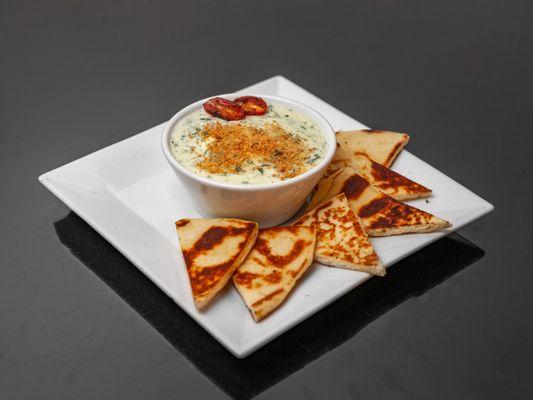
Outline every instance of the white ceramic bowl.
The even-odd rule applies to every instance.
[[[178,121],[187,115],[201,108],[209,98],[200,100],[182,109],[171,118],[166,125],[162,137],[162,150],[168,162],[190,195],[197,210],[205,217],[228,217],[244,219],[258,222],[261,227],[268,227],[278,225],[288,220],[298,211],[313,188],[321,177],[333,157],[336,147],[335,133],[328,121],[317,112],[304,104],[284,98],[260,94],[246,93],[249,95],[261,97],[268,103],[278,104],[289,107],[303,114],[317,124],[323,133],[327,143],[326,151],[321,163],[302,174],[283,181],[264,184],[232,184],[215,181],[195,174],[181,165],[172,155],[170,149],[170,138],[173,128]],[[232,100],[244,94],[225,94],[217,96]]]

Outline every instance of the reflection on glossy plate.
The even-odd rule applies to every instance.
[[[174,227],[174,221],[183,217],[199,217],[186,192],[179,184],[160,151],[162,124],[42,175],[38,178],[43,184],[114,246],[204,328],[237,357],[244,357],[366,280],[369,276],[364,273],[315,265],[311,267],[298,286],[280,309],[260,323],[253,322],[234,288],[228,288],[202,313],[194,306]],[[453,223],[453,227],[442,232],[371,239],[384,265],[389,266],[419,249],[491,211],[492,205],[404,149],[393,165],[394,170],[432,189],[434,193],[427,204],[424,199],[407,202],[417,207],[440,216]],[[240,92],[256,92],[291,98],[311,106],[325,116],[336,130],[362,129],[366,127],[283,77],[278,76],[244,89]]]

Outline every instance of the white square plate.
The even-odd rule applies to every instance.
[[[38,180],[104,237],[234,355],[243,358],[368,279],[369,275],[359,272],[313,265],[284,304],[268,318],[258,324],[254,322],[236,291],[230,286],[203,312],[199,312],[194,306],[173,222],[181,217],[200,217],[163,156],[160,147],[162,124],[42,175]],[[443,232],[371,239],[384,266],[389,266],[421,248],[491,211],[493,206],[456,182],[408,152],[404,150],[394,164],[394,170],[432,189],[434,193],[427,204],[424,200],[413,200],[410,204],[453,222],[453,227]],[[323,114],[336,130],[362,129],[366,127],[283,77],[277,76],[244,89],[240,92],[254,92],[286,97],[305,103]]]

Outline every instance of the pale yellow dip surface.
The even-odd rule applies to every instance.
[[[183,166],[195,174],[220,182],[238,184],[260,184],[276,182],[283,180],[273,164],[260,159],[250,158],[233,172],[228,172],[219,174],[210,172],[198,167],[208,154],[209,140],[201,132],[206,125],[217,123],[222,124],[238,124],[260,128],[268,126],[273,123],[277,124],[287,133],[296,139],[305,149],[306,156],[303,167],[300,173],[307,171],[322,161],[326,151],[326,140],[318,125],[304,115],[290,108],[281,105],[269,103],[268,112],[261,116],[247,116],[244,120],[234,121],[228,121],[210,116],[202,109],[196,111],[181,119],[173,128],[170,139],[170,150],[175,159]]]

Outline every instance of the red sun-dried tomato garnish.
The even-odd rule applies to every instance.
[[[268,106],[266,102],[261,98],[253,96],[244,96],[237,98],[233,101],[237,104],[243,109],[246,115],[262,115],[266,113]]]
[[[209,99],[203,106],[205,111],[209,114],[215,117],[221,118],[228,121],[235,120],[242,120],[245,116],[245,112],[243,108],[239,105],[234,102],[218,97]]]

